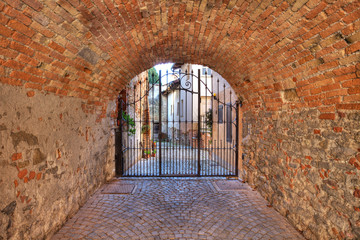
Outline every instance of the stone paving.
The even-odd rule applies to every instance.
[[[155,178],[147,179],[121,178],[107,184],[97,191],[72,219],[70,219],[52,239],[157,239],[292,239],[292,240],[304,238],[278,213],[256,192],[246,185],[237,180],[225,180],[221,178]],[[135,185],[131,194],[104,194],[104,190],[114,185],[121,188],[121,185]],[[233,181],[230,186],[231,192],[221,187],[226,185],[226,181]],[[241,187],[233,188],[237,184]]]

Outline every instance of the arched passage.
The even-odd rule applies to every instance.
[[[1,204],[2,216],[15,222],[12,229],[2,231],[15,236],[21,233],[34,237],[42,236],[54,230],[68,215],[72,213],[105,178],[108,161],[102,161],[106,155],[110,157],[111,138],[107,132],[111,127],[115,99],[119,90],[137,74],[158,63],[167,61],[196,63],[209,66],[228,80],[244,103],[244,141],[246,178],[284,215],[307,236],[348,237],[359,237],[359,112],[360,108],[359,81],[359,3],[355,1],[320,1],[316,0],[258,1],[227,0],[203,1],[83,1],[1,0],[0,5],[1,13],[0,24],[2,103],[1,131],[5,139],[12,139],[3,144],[3,182],[9,183],[0,190],[6,197]],[[49,224],[51,218],[41,207],[57,212],[57,207],[47,203],[49,198],[63,206],[54,224]],[[50,195],[49,189],[55,186],[64,186],[59,196]],[[22,230],[36,221],[39,231]],[[85,160],[81,156],[85,151],[92,160]],[[34,182],[38,177],[43,194]],[[69,196],[75,204],[65,204]]]

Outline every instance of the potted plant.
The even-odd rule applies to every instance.
[[[149,150],[145,150],[144,153],[144,158],[146,158],[146,159],[150,157],[151,153],[151,151]]]
[[[151,156],[154,157],[156,156],[156,149],[153,149]]]

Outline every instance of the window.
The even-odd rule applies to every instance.
[[[171,105],[171,114],[173,114],[173,105]]]
[[[205,75],[205,72],[207,75],[211,75],[212,74],[212,70],[206,67],[203,67],[202,70],[202,75]]]
[[[180,108],[180,104],[181,103],[177,102],[177,116],[179,116]]]
[[[219,105],[218,108],[218,123],[223,123],[223,105]]]
[[[231,115],[232,109],[230,104],[227,104],[226,107],[226,138],[227,142],[231,142],[232,140],[232,117]]]
[[[181,115],[183,118],[184,114],[184,100],[181,100]]]

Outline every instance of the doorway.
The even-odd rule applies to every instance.
[[[195,69],[189,69],[189,65],[184,65],[170,72],[162,73],[152,72],[148,75],[139,76],[128,88],[120,93],[118,105],[118,122],[119,128],[116,134],[116,172],[118,176],[135,177],[190,177],[213,176],[238,176],[239,138],[238,130],[239,126],[239,111],[240,104],[230,86],[224,79],[214,78],[211,73],[211,69],[203,67]]]

